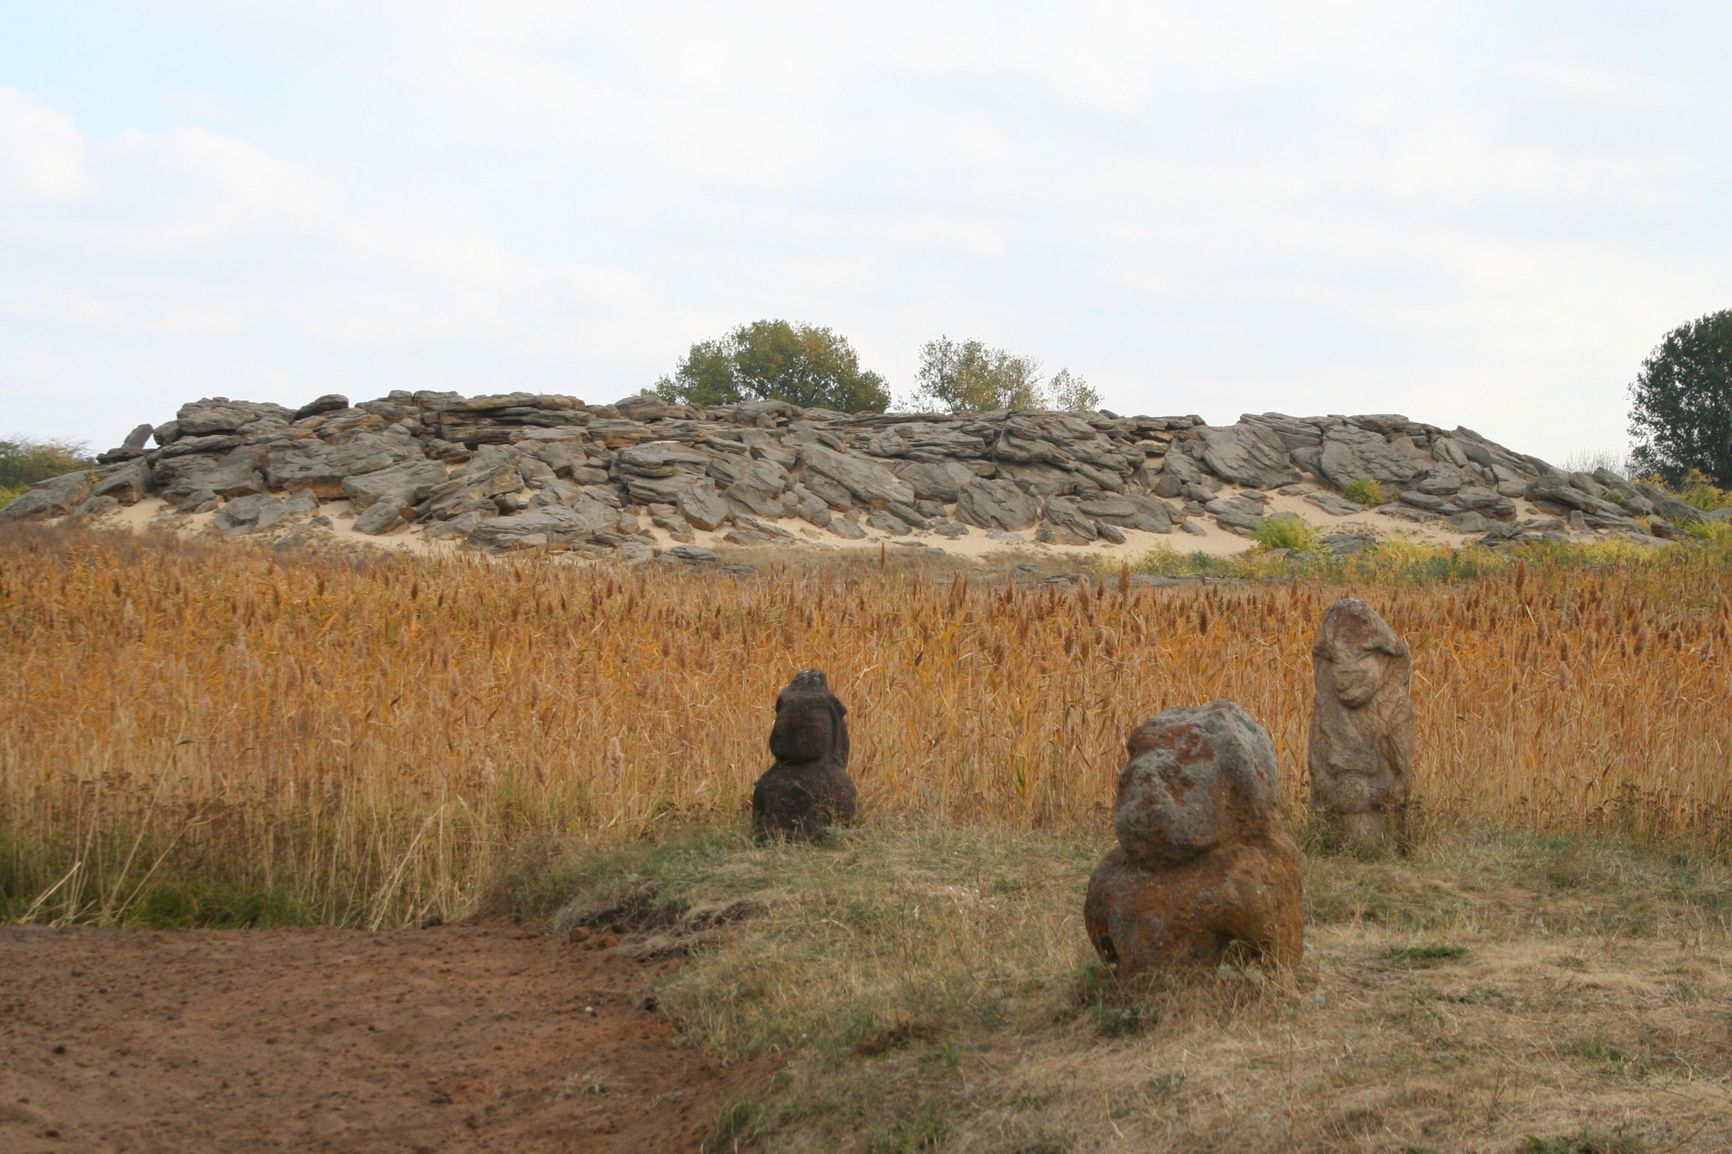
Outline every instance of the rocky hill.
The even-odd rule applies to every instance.
[[[718,540],[740,545],[900,537],[942,544],[976,536],[998,542],[1085,546],[1147,535],[1249,533],[1278,508],[1331,528],[1370,518],[1495,542],[1587,534],[1672,535],[1668,521],[1701,516],[1661,491],[1605,472],[1567,473],[1462,428],[1447,430],[1394,416],[1245,416],[1231,426],[1209,426],[1196,416],[1122,417],[1110,413],[844,414],[769,401],[699,408],[638,395],[611,405],[588,405],[568,396],[398,391],[358,405],[331,394],[298,408],[217,398],[188,403],[165,425],[141,425],[94,469],[41,482],[0,512],[0,518],[101,518],[148,500],[168,517],[206,519],[223,534],[260,533],[298,524],[380,537],[414,532],[494,551],[535,547],[634,557]],[[1375,480],[1384,501],[1374,514],[1342,493]]]

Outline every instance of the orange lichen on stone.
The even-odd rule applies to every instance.
[[[1119,846],[1108,853],[1091,877],[1084,909],[1085,928],[1102,960],[1125,978],[1173,967],[1218,965],[1231,945],[1240,942],[1253,958],[1279,965],[1298,964],[1304,950],[1298,848],[1279,823],[1278,769],[1269,735],[1235,702],[1217,701],[1201,707],[1171,710],[1137,726],[1126,743],[1130,759],[1120,774],[1114,820]]]

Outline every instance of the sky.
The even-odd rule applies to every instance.
[[[0,434],[79,439],[100,450],[202,396],[300,403],[333,391],[359,401],[400,389],[558,392],[610,403],[668,374],[692,344],[764,317],[831,327],[903,398],[911,393],[922,343],[972,338],[1083,376],[1122,414],[1391,413],[1479,433],[1550,460],[1626,451],[1630,380],[1668,329],[1732,305],[1732,68],[1732,7],[1721,3],[1476,2],[944,3],[586,3],[563,0],[130,3],[0,0]]]

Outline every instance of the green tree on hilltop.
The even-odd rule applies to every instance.
[[[39,481],[66,474],[89,466],[88,446],[81,442],[63,439],[41,440],[26,437],[14,436],[0,440],[0,508],[7,504],[20,493]]]
[[[1072,411],[1098,409],[1101,396],[1082,378],[1063,368],[1048,381],[1042,378],[1040,361],[985,346],[980,340],[952,341],[946,336],[923,345],[912,404],[917,408],[959,412],[982,412],[1000,409],[1026,409],[1053,408]]]
[[[1694,469],[1722,488],[1732,487],[1732,313],[1732,309],[1709,314],[1672,330],[1645,360],[1631,390],[1630,434],[1633,442],[1631,460],[1638,471],[1657,472],[1673,485],[1684,483]]]
[[[781,400],[805,408],[824,408],[847,412],[883,412],[891,398],[880,375],[860,369],[857,356],[846,340],[827,328],[776,320],[762,320],[735,328],[723,338],[695,343],[671,376],[660,378],[654,392],[666,400],[697,404],[724,404],[755,400]]]
[[[1101,406],[1102,398],[1099,392],[1091,386],[1081,376],[1073,374],[1068,368],[1061,368],[1047,384],[1046,391],[1053,408],[1069,412],[1081,412],[1098,410]]]

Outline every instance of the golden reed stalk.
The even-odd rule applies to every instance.
[[[247,868],[329,913],[362,910],[372,922],[463,907],[500,851],[533,836],[638,837],[674,821],[741,821],[753,779],[769,763],[765,745],[777,690],[801,667],[822,667],[848,708],[862,812],[1107,835],[1107,813],[1127,731],[1138,720],[1168,707],[1232,697],[1261,721],[1274,737],[1291,815],[1303,817],[1312,642],[1324,609],[1338,596],[1365,595],[1413,646],[1417,728],[1415,797],[1425,823],[1472,823],[1721,842],[1732,815],[1732,574],[1698,562],[1581,570],[1523,567],[1458,586],[1359,589],[1295,583],[1173,588],[1032,589],[865,567],[748,576],[571,566],[540,559],[287,558],[259,548],[192,546],[20,528],[0,540],[0,644],[10,675],[0,683],[0,831],[17,861],[34,852],[124,866],[100,902],[116,906],[156,868]]]

